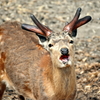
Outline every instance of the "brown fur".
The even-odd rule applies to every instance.
[[[4,83],[4,87],[0,85],[1,88],[4,88],[1,90],[3,90],[0,95],[1,97],[5,88],[6,84],[10,84],[13,83],[13,85],[12,87],[17,90],[19,94],[32,99],[33,100],[74,100],[76,91],[76,85],[75,72],[73,64],[71,65],[73,66],[66,66],[65,68],[61,68],[55,67],[56,63],[55,58],[53,59],[53,55],[52,57],[48,51],[47,51],[39,44],[37,36],[31,32],[29,32],[25,31],[20,28],[20,24],[16,22],[9,22],[2,25],[0,27],[0,35],[2,35],[2,40],[1,38],[2,43],[0,43],[0,50],[1,54],[2,55],[2,51],[5,55],[6,53],[6,58],[3,56],[2,56],[1,56],[0,63],[0,71],[6,70],[7,71],[3,74],[5,75],[8,75],[10,79],[9,80],[4,78],[6,83],[5,85]],[[4,57],[5,63],[4,63],[2,59],[3,59]],[[3,79],[1,79],[0,78],[1,84]],[[72,55],[73,56],[74,56],[73,52]],[[3,73],[0,73],[1,76],[2,74]],[[54,53],[55,54],[54,56],[56,56],[56,54]]]

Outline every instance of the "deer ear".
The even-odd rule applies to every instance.
[[[32,25],[24,24],[22,24],[22,28],[29,31],[35,32],[36,34],[39,38],[41,42],[45,42],[47,39],[43,32],[37,27]]]
[[[38,34],[36,34],[39,38],[41,42],[43,42],[47,41],[47,38],[45,36]]]
[[[72,31],[72,37],[76,37],[77,33],[77,29],[76,29]]]

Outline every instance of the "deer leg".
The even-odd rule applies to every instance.
[[[4,64],[5,58],[5,54],[2,52],[0,56],[0,100],[2,100],[3,94],[6,88],[6,85],[4,81],[3,83],[5,76],[5,68]]]
[[[3,94],[6,88],[6,85],[5,84],[0,82],[0,100],[2,100]]]

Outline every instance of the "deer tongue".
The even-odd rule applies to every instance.
[[[60,60],[64,63],[66,63],[68,61],[69,55],[61,55]]]

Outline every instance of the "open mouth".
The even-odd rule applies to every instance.
[[[62,64],[66,64],[69,60],[69,54],[67,55],[61,55],[61,57],[59,59],[64,63]]]

